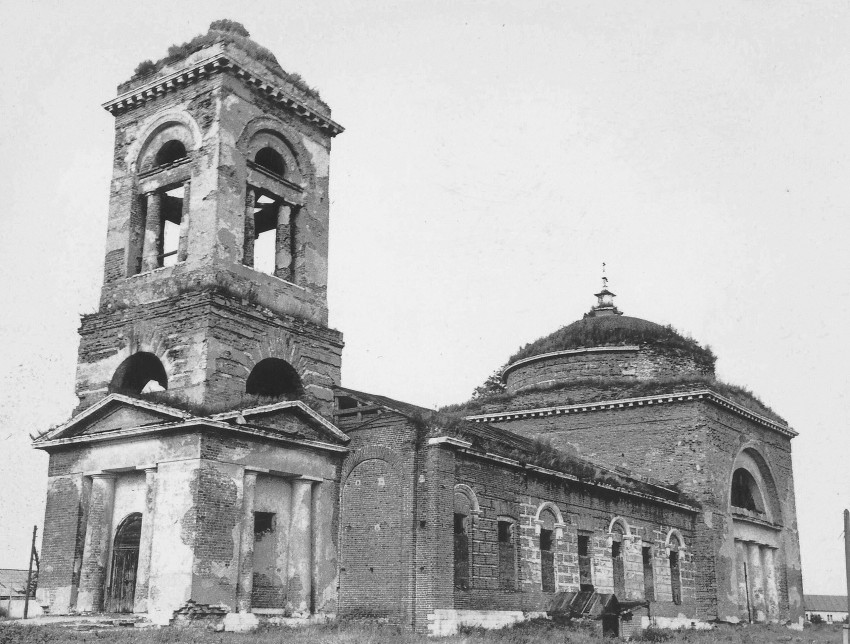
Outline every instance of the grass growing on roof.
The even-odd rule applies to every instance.
[[[288,82],[309,96],[320,99],[319,92],[307,84],[299,74],[286,72],[280,65],[273,53],[250,38],[250,32],[240,23],[222,18],[211,23],[207,33],[198,35],[186,42],[169,46],[167,55],[156,61],[145,60],[137,65],[130,82],[152,75],[166,66],[181,60],[202,49],[216,43],[232,44],[242,50],[261,63],[273,74]]]
[[[709,389],[756,413],[782,424],[787,424],[784,419],[746,387],[730,384],[709,376],[686,375],[681,377],[640,380],[629,378],[584,378],[526,388],[517,393],[501,392],[497,391],[476,397],[468,401],[443,407],[439,411],[449,414],[472,415],[529,408],[535,406],[583,404],[611,400],[680,393],[701,389]],[[528,399],[533,396],[535,400],[529,404]],[[572,390],[576,393],[572,396],[568,393]]]
[[[713,368],[716,358],[710,347],[703,347],[694,339],[681,333],[669,325],[664,326],[638,318],[623,316],[607,316],[605,317],[587,317],[570,324],[521,348],[509,359],[508,363],[537,355],[564,350],[604,346],[613,346],[633,344],[642,345],[650,345],[682,351],[692,356],[697,363],[707,368]]]

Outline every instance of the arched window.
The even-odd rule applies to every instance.
[[[187,153],[184,145],[180,140],[172,139],[163,144],[156,153],[154,165],[158,167],[169,164],[186,157]]]
[[[303,395],[303,387],[299,376],[295,369],[286,361],[278,358],[266,358],[255,365],[246,382],[246,393],[259,396],[278,397],[285,397],[289,399],[295,399]]]
[[[137,352],[123,361],[116,370],[111,381],[109,388],[109,393],[126,393],[133,394],[148,393],[167,390],[168,386],[167,377],[164,366],[157,356],[148,352]]]
[[[555,561],[556,527],[557,519],[553,511],[547,508],[540,512],[539,517],[540,525],[539,546],[541,554],[541,587],[544,592],[555,592],[556,588],[555,577]]]
[[[644,582],[644,598],[649,601],[655,601],[654,564],[654,553],[651,545],[644,544],[642,547],[642,562]]]
[[[114,612],[133,613],[136,576],[141,534],[142,518],[141,513],[132,513],[123,520],[116,531],[113,547],[111,578],[107,610]]]
[[[751,473],[746,468],[737,468],[733,474],[731,492],[731,506],[759,513],[764,512],[764,506],[761,494],[757,483]]]
[[[453,529],[454,537],[454,586],[459,589],[466,590],[470,588],[470,568],[471,560],[470,555],[472,524],[472,509],[470,497],[459,491],[455,491],[454,498],[454,525]]]
[[[681,592],[681,553],[683,549],[683,545],[678,535],[672,533],[669,538],[669,561],[672,597],[674,604],[679,605],[682,603]]]
[[[282,155],[271,147],[263,147],[256,153],[254,161],[258,165],[278,176],[283,177],[285,174],[285,163]]]
[[[612,524],[611,531],[611,554],[613,577],[614,594],[620,599],[625,597],[625,577],[624,554],[623,549],[625,545],[624,532],[621,521],[617,521]]]

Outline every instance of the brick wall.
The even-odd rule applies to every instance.
[[[91,481],[79,474],[60,476],[51,476],[48,481],[45,515],[41,551],[41,564],[39,574],[39,595],[41,602],[49,604],[52,614],[65,614],[75,607],[83,550]],[[54,460],[51,455],[51,466]]]
[[[634,380],[677,378],[687,375],[700,376],[713,375],[713,368],[696,361],[690,353],[677,349],[643,345],[637,350],[628,351],[613,347],[599,350],[578,351],[574,353],[567,352],[531,361],[509,370],[506,379],[507,390],[512,393],[538,385],[593,378],[624,378]]]
[[[665,538],[672,528],[679,529],[690,546],[696,535],[694,513],[602,491],[596,493],[588,486],[557,481],[468,455],[456,459],[455,482],[467,485],[474,491],[481,509],[473,535],[473,577],[470,591],[454,589],[455,607],[459,609],[544,611],[553,594],[541,590],[540,526],[537,517],[539,509],[556,507],[561,518],[556,526],[554,551],[556,590],[579,590],[578,534],[590,535],[590,553],[594,584],[598,592],[614,592],[609,527],[614,517],[621,517],[628,523],[632,536],[623,540],[626,597],[630,599],[644,598],[641,546],[648,545],[654,549],[657,589],[668,588],[653,605],[653,614],[696,614],[692,559],[686,557],[682,562],[683,601],[681,606],[672,605],[669,589],[669,572],[665,582],[662,571],[666,558]],[[516,517],[519,530],[519,577],[517,590],[501,589],[498,577],[498,555],[497,522],[500,516]]]
[[[139,350],[154,353],[164,365],[168,378],[168,391],[189,400],[220,405],[239,402],[245,393],[245,383],[252,368],[263,358],[274,357],[286,360],[300,373],[307,398],[330,415],[333,385],[338,384],[341,364],[342,338],[340,333],[301,319],[273,314],[266,310],[214,293],[195,292],[171,297],[154,304],[141,305],[108,313],[99,313],[83,317],[77,377],[77,394],[81,400],[79,411],[106,395],[115,370],[125,358]]]

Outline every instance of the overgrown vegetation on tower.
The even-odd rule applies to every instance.
[[[172,45],[168,48],[166,56],[155,61],[145,60],[138,64],[129,82],[132,82],[154,74],[166,66],[181,60],[202,49],[217,43],[232,44],[245,52],[262,64],[275,75],[316,99],[320,99],[319,92],[307,84],[299,74],[286,72],[280,65],[273,53],[250,38],[250,33],[241,23],[226,19],[221,19],[212,22],[207,33],[198,35],[185,43]]]

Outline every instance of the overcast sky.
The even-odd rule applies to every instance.
[[[850,505],[847,426],[850,307],[846,219],[850,202],[850,4],[846,0],[705,2],[473,2],[458,0],[411,2],[162,2],[0,2],[0,288],[3,293],[0,326],[0,567],[26,567],[30,529],[42,523],[47,458],[30,448],[28,434],[65,420],[72,408],[79,314],[95,311],[102,272],[114,121],[100,106],[142,59],[162,57],[170,44],[186,41],[220,17],[239,20],[283,65],[317,87],[347,131],[334,140],[331,167],[330,324],[345,334],[343,385],[431,407],[462,400],[519,346],[578,318],[592,305],[603,260],[624,313],[673,325],[716,350],[720,378],[750,388],[801,432],[792,444],[806,593],[844,592],[841,509]]]

